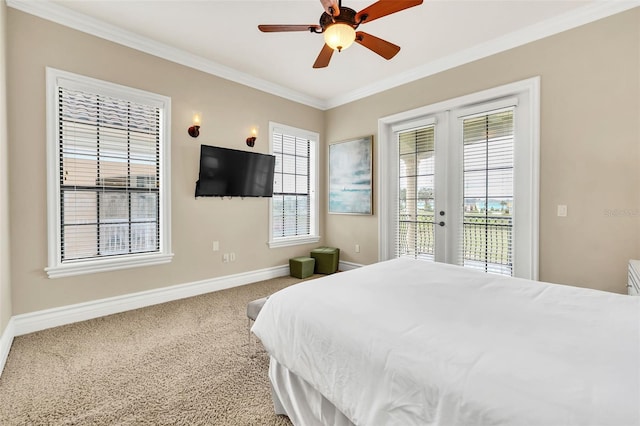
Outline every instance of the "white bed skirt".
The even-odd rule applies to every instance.
[[[272,386],[272,397],[276,414],[286,414],[295,426],[323,426],[327,425],[344,426],[354,426],[354,424],[329,401],[307,382],[287,369],[271,357],[270,360],[269,375]]]

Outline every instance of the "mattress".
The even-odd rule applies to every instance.
[[[252,328],[274,361],[321,395],[349,420],[357,425],[639,425],[640,418],[640,298],[580,288],[493,275],[450,265],[400,258],[305,282],[283,289],[269,298]]]

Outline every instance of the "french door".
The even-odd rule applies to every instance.
[[[443,130],[434,123],[410,129],[396,131],[398,154],[398,197],[396,255],[438,260],[511,276],[513,271],[512,239],[514,199],[513,194],[513,179],[514,107],[510,106],[499,110],[485,111],[471,115],[450,117],[453,123],[445,123],[460,128],[450,133],[448,138],[436,137],[436,133]],[[438,162],[440,154],[445,158]]]
[[[518,96],[505,96],[482,102],[445,108],[432,108],[428,113],[402,120],[393,116],[381,130],[381,144],[386,146],[378,156],[386,156],[381,161],[389,172],[390,182],[381,190],[381,219],[387,221],[381,228],[381,244],[386,245],[386,258],[405,256],[460,265],[492,273],[537,279],[537,142],[532,128],[530,95],[526,94]]]

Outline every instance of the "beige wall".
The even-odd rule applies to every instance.
[[[0,151],[9,144],[10,223],[11,227],[11,288],[8,284],[7,237],[0,247],[0,333],[11,315],[286,264],[288,258],[306,252],[311,246],[268,249],[268,201],[263,199],[195,199],[193,193],[198,171],[199,143],[243,149],[249,127],[257,123],[261,130],[255,151],[268,152],[267,128],[270,120],[319,132],[323,141],[334,142],[372,133],[377,144],[377,120],[381,117],[537,75],[542,78],[541,145],[540,278],[544,280],[624,292],[627,259],[640,257],[640,171],[640,10],[633,10],[577,29],[499,54],[324,112],[221,79],[16,11],[7,9],[8,140],[0,134]],[[47,262],[45,131],[45,66],[49,66],[166,95],[172,97],[172,212],[173,262],[167,265],[49,280],[43,270]],[[375,262],[378,255],[377,211],[373,216],[321,215],[321,231],[327,244],[341,247],[341,260],[365,264]],[[202,134],[196,141],[185,133],[194,110],[203,112]],[[0,185],[0,228],[6,229],[7,200]],[[321,212],[326,212],[326,176],[321,176]],[[568,218],[555,217],[556,204],[568,204]],[[222,252],[236,252],[237,262],[221,263]],[[326,170],[326,144],[322,145],[319,170]],[[210,251],[213,240],[221,242],[218,254]],[[0,90],[0,120],[3,120],[3,95]],[[361,245],[361,253],[354,253],[354,244]],[[619,216],[607,215],[606,211],[621,212]]]
[[[323,112],[97,38],[12,9],[8,9],[8,80],[10,164],[10,204],[12,237],[11,244],[13,315],[54,307],[287,264],[289,257],[306,253],[312,246],[268,249],[268,199],[195,199],[194,190],[198,172],[200,143],[248,150],[245,141],[253,124],[261,128],[254,151],[268,152],[269,120],[322,133],[324,126]],[[171,264],[49,280],[44,271],[47,264],[45,129],[45,66],[52,67],[169,96],[172,100],[172,234],[174,258]],[[194,110],[202,112],[201,136],[194,140],[186,133]],[[223,252],[236,252],[237,261],[222,263]],[[220,252],[214,253],[211,246],[214,239],[220,243]]]
[[[2,335],[12,315],[10,272],[9,221],[9,196],[8,179],[9,175],[8,168],[7,109],[7,87],[5,63],[6,39],[6,20],[7,8],[4,1],[0,1],[0,336]]]
[[[640,9],[636,9],[432,76],[328,111],[326,115],[326,139],[329,143],[363,135],[377,134],[377,120],[381,117],[535,76],[541,76],[540,209],[540,280],[590,287],[618,292],[626,292],[627,260],[640,257],[640,124]],[[377,217],[326,215],[327,244],[342,248],[340,259],[365,264],[378,260],[378,240]],[[557,204],[568,204],[568,218],[556,217]],[[361,244],[361,253],[354,253],[354,244]]]

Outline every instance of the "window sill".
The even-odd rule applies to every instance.
[[[320,236],[304,236],[302,237],[297,237],[285,238],[269,241],[268,244],[269,248],[277,248],[291,246],[299,245],[310,244],[316,243],[320,241]]]
[[[148,266],[169,263],[174,255],[172,254],[156,254],[134,255],[118,258],[71,262],[45,268],[49,278],[58,278],[86,274],[111,271],[144,266]]]

